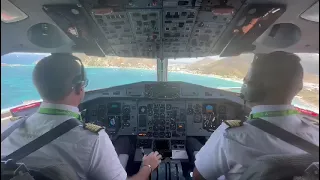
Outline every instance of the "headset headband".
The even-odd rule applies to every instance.
[[[85,77],[84,67],[82,62],[78,57],[71,55],[73,54],[65,53],[52,53],[52,56],[58,56],[57,58],[62,57],[67,59],[71,59],[76,61],[80,63],[81,73],[80,75],[75,76],[73,80],[72,81],[73,86],[87,81]]]

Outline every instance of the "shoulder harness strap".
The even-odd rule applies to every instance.
[[[225,120],[224,123],[229,126],[229,128],[239,127],[243,125],[243,122],[240,120]]]
[[[85,123],[84,125],[84,129],[86,129],[94,133],[98,133],[100,130],[105,129],[103,127],[90,123]]]

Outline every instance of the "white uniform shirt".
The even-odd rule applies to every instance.
[[[40,166],[45,166],[52,165],[52,162],[57,161],[61,163],[70,165],[72,169],[77,175],[79,179],[88,179],[92,178],[98,180],[124,180],[127,178],[127,174],[120,162],[114,147],[109,137],[103,129],[97,134],[84,129],[81,127],[76,127],[62,136],[29,155],[28,157],[32,157],[39,158],[44,161]],[[19,148],[35,139],[46,132],[72,117],[64,115],[50,115],[35,113],[26,120],[25,125],[15,131],[1,143],[1,157],[8,155]],[[72,106],[52,104],[43,102],[40,107],[49,108],[61,109],[79,113],[78,108]],[[27,165],[33,162],[23,162]],[[37,165],[40,163],[34,162],[32,163]]]
[[[305,153],[305,152],[249,124],[245,123],[242,127],[231,128],[226,130],[228,127],[224,122],[211,136],[206,143],[196,155],[195,165],[197,169],[204,178],[208,180],[215,179],[233,179],[231,180],[239,179],[248,166],[257,158],[264,155],[273,154],[296,154]],[[289,115],[291,116],[266,117],[260,118],[270,122],[277,126],[282,128],[314,144],[319,145],[319,127],[303,121],[299,117],[298,115]],[[291,109],[295,107],[288,105],[279,105],[273,106],[270,105],[266,106],[259,106],[253,107],[251,113],[265,112],[270,111],[279,111]]]

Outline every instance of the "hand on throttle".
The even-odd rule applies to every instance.
[[[160,154],[156,151],[154,152],[152,152],[148,155],[144,155],[143,159],[141,160],[143,161],[142,164],[144,166],[146,166],[150,165],[151,167],[151,169],[152,171],[156,169],[161,162],[161,158],[162,158],[161,154]]]

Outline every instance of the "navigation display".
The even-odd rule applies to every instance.
[[[146,96],[152,98],[178,98],[180,94],[180,86],[178,85],[168,85],[165,83],[156,83],[158,84],[147,85],[145,86],[146,92]]]
[[[203,104],[202,110],[203,112],[203,114],[210,114],[214,113],[215,115],[216,111],[216,104]]]

